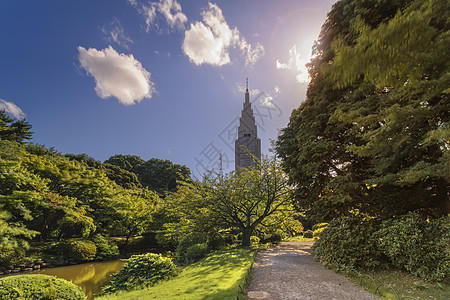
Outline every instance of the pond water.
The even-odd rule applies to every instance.
[[[124,266],[124,262],[119,260],[110,260],[112,261],[95,262],[76,265],[51,268],[47,268],[27,274],[44,274],[56,276],[68,280],[81,287],[88,299],[93,299],[95,295],[101,293],[102,289],[100,289],[109,282],[111,278],[111,274],[116,272]]]

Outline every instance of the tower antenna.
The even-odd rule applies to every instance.
[[[246,91],[248,94],[248,78],[246,78]]]

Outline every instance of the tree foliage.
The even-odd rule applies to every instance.
[[[101,164],[85,155],[62,155],[53,149],[33,144],[23,145],[16,141],[0,140],[0,221],[1,225],[0,236],[0,248],[5,254],[1,258],[5,263],[23,255],[29,240],[35,238],[42,242],[54,239],[60,240],[79,239],[81,244],[88,240],[96,233],[107,235],[124,235],[128,239],[149,229],[152,224],[152,215],[160,204],[161,200],[156,193],[142,188],[134,175],[117,167],[115,174],[126,172],[132,180],[122,179],[123,187],[111,180]],[[136,185],[127,185],[133,181]]]
[[[283,165],[293,182],[297,184],[296,197],[298,206],[319,221],[327,221],[339,216],[352,214],[356,211],[376,217],[387,218],[413,211],[437,217],[450,212],[448,191],[450,168],[449,152],[450,148],[449,123],[450,100],[448,102],[449,66],[447,58],[449,49],[448,19],[442,12],[448,3],[442,0],[390,1],[377,0],[369,1],[342,0],[336,3],[323,26],[318,42],[315,47],[315,56],[309,65],[311,78],[305,102],[293,112],[289,124],[282,132],[277,143],[277,152],[283,161]]]
[[[292,188],[287,177],[281,169],[278,160],[265,158],[259,163],[257,168],[243,169],[239,172],[233,172],[226,174],[219,172],[212,173],[191,189],[186,189],[186,193],[180,199],[189,220],[198,225],[200,223],[202,227],[213,229],[237,228],[242,234],[242,244],[246,246],[250,245],[250,238],[256,229],[279,224],[292,214],[291,202],[292,198]]]
[[[330,226],[324,229],[314,250],[317,258],[328,263],[344,264],[350,267],[372,267],[384,263],[402,267],[417,275],[433,279],[448,277],[448,251],[441,246],[449,239],[444,229],[448,226],[450,167],[450,102],[448,98],[450,82],[448,57],[450,46],[448,15],[448,0],[387,1],[383,0],[343,0],[336,3],[329,14],[314,49],[315,56],[308,65],[311,79],[307,92],[307,99],[293,112],[289,123],[278,139],[276,149],[293,183],[297,184],[296,203],[298,208],[317,221],[331,221]]]
[[[0,139],[3,140],[15,141],[21,143],[27,140],[31,140],[32,132],[30,131],[31,125],[27,121],[23,120],[16,120],[8,116],[4,110],[0,110]]]
[[[104,162],[104,165],[111,170],[113,169],[108,166],[113,165],[119,167],[124,170],[134,173],[137,177],[142,186],[146,187],[163,195],[167,192],[175,192],[180,181],[190,181],[190,170],[186,166],[175,164],[168,160],[164,160],[153,158],[147,161],[145,161],[138,156],[134,155],[114,155]]]

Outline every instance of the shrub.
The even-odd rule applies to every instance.
[[[319,238],[324,229],[325,229],[330,225],[327,223],[320,223],[313,226],[313,237],[315,237]]]
[[[115,258],[119,256],[119,250],[117,245],[112,242],[108,241],[106,238],[99,234],[98,234],[94,236],[92,240],[95,245],[97,249],[95,258],[101,260],[103,260]]]
[[[312,230],[314,231],[321,228],[325,228],[329,226],[329,223],[328,223],[322,222],[324,223],[318,223],[312,226]]]
[[[168,280],[177,274],[177,268],[170,258],[162,257],[160,254],[148,253],[141,255],[134,255],[130,258],[125,260],[127,262],[120,271],[112,275],[113,277],[109,285],[104,288],[105,293],[112,293],[121,290],[131,290],[139,288],[151,286],[162,280]]]
[[[306,230],[303,235],[303,237],[308,238],[313,238],[313,231],[311,230]]]
[[[181,240],[180,234],[178,232],[166,231],[164,232],[158,232],[156,235],[156,240],[158,244],[159,245],[166,250],[176,250],[177,247]]]
[[[263,239],[262,242],[263,243],[277,243],[281,242],[284,237],[285,239],[285,235],[284,232],[280,231],[276,231],[276,232],[270,234],[266,234]]]
[[[250,239],[250,244],[253,245],[258,245],[260,241],[259,237],[255,236],[251,236]]]
[[[45,250],[45,252],[51,255],[55,255],[66,261],[74,261],[76,262],[93,260],[95,257],[97,252],[97,248],[93,241],[86,240],[71,239],[69,240],[63,241],[50,244]]]
[[[208,239],[208,237],[206,233],[200,232],[194,232],[185,236],[180,242],[176,250],[176,254],[177,258],[181,261],[186,262],[186,252],[189,247],[198,244],[206,243]]]
[[[377,233],[379,249],[390,258],[392,264],[397,267],[404,268],[416,276],[432,280],[441,280],[445,278],[450,278],[450,216],[445,216],[435,220],[428,219],[418,214],[409,213],[397,219],[384,221],[380,229]]]
[[[339,218],[332,221],[329,227],[322,232],[321,237],[315,244],[312,249],[315,258],[328,264],[338,265],[344,265],[351,268],[372,268],[381,263],[385,258],[377,247],[377,241],[374,233],[379,229],[380,221],[374,219],[368,220],[358,216],[348,216]]]
[[[228,243],[232,244],[232,235],[228,233],[224,233],[216,232],[209,235],[207,245],[208,243],[208,248],[212,250],[218,250],[220,249]]]
[[[199,260],[205,257],[208,252],[208,248],[206,243],[200,243],[202,244],[197,244],[190,246],[186,249],[185,258],[186,263],[191,263]]]
[[[0,247],[0,270],[9,267],[9,266],[21,261],[25,256],[25,250],[21,248],[16,248],[10,249],[12,248],[4,248]]]
[[[48,299],[69,299],[82,300],[86,299],[85,295],[81,289],[81,288],[70,282],[53,276],[43,275],[17,275],[19,276],[6,277],[0,279],[0,299],[7,300],[25,299],[29,300]]]
[[[85,240],[69,240],[65,243],[66,257],[68,260],[79,261],[87,261],[92,260],[95,258],[97,250],[96,246],[93,241]]]

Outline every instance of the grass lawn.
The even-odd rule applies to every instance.
[[[408,296],[420,299],[450,299],[450,285],[443,283],[431,283],[417,278],[404,271],[398,270],[380,270],[372,272],[362,272],[362,278],[353,272],[349,275],[350,279],[375,295],[377,287],[381,284],[387,284],[393,287],[400,298],[398,298],[392,290],[386,285],[381,286],[379,289],[382,296],[386,299],[399,299]]]
[[[228,250],[218,251],[210,254],[204,259],[196,263],[183,267],[181,273],[171,280],[163,282],[147,289],[119,293],[95,298],[99,300],[125,299],[129,300],[136,299],[188,299],[192,300],[199,299],[205,300],[210,299],[235,299],[237,291],[237,285],[241,284],[251,263],[255,249],[232,249]]]
[[[302,236],[299,235],[299,236],[290,237],[282,240],[284,241],[295,242],[311,241],[315,241],[318,239],[314,238],[306,238]]]

